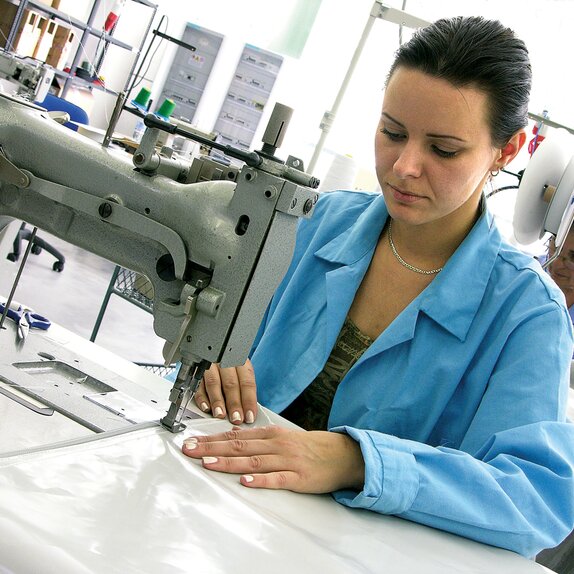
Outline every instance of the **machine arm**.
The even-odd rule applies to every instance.
[[[244,165],[236,171],[235,181],[189,181],[190,174],[198,172],[182,160],[160,157],[153,147],[161,126],[148,128],[132,164],[127,154],[102,146],[54,122],[44,110],[20,98],[0,95],[0,216],[22,219],[63,239],[146,276],[154,287],[153,315],[155,332],[166,341],[165,361],[182,360],[183,367],[170,396],[172,408],[163,422],[172,431],[182,430],[173,411],[180,412],[207,366],[215,361],[231,367],[245,362],[268,302],[290,263],[298,217],[310,217],[318,197],[316,180],[294,167],[295,161],[284,163],[262,152],[258,166]]]

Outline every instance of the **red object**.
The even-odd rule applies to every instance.
[[[534,126],[532,132],[535,136],[529,143],[528,148],[529,154],[532,155],[536,150],[538,146],[545,138],[545,136],[539,134],[540,124]]]
[[[112,9],[109,13],[105,21],[104,26],[104,30],[107,34],[111,31],[117,22],[121,11],[125,3],[125,0],[117,0],[114,5]]]
[[[116,23],[119,17],[119,15],[114,13],[115,12],[110,12],[107,17],[104,25],[104,29],[106,33],[109,33],[112,29]]]
[[[540,143],[545,139],[545,138],[546,137],[538,135],[540,136],[535,136],[529,143],[528,148],[529,154],[532,155],[537,148]]]

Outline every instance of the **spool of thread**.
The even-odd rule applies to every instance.
[[[166,98],[162,103],[159,109],[155,112],[157,116],[166,121],[167,121],[173,112],[175,108],[176,104],[170,99]]]
[[[136,98],[131,101],[132,105],[144,112],[148,111],[148,103],[151,95],[151,91],[143,86],[140,90]]]
[[[332,161],[331,165],[319,188],[320,191],[345,190],[354,190],[354,184],[357,173],[357,168],[356,163],[350,155],[336,154]]]

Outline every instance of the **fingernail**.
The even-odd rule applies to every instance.
[[[241,416],[239,412],[237,411],[236,411],[232,413],[231,420],[233,422],[238,422],[241,420]]]
[[[242,476],[243,480],[247,483],[249,483],[253,482],[254,478],[252,475],[244,475]]]
[[[198,443],[197,439],[193,438],[188,438],[183,441],[184,446],[189,450],[197,448]]]
[[[249,410],[246,412],[245,421],[250,424],[254,422],[255,419],[254,414],[251,410]]]
[[[204,464],[212,464],[217,462],[219,458],[215,457],[203,457],[203,459],[202,459]]]
[[[216,407],[214,411],[214,416],[219,417],[223,416],[224,413],[222,408],[220,407]]]
[[[203,412],[207,412],[209,410],[209,406],[206,402],[202,402],[200,406],[200,407]]]

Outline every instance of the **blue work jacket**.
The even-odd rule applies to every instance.
[[[330,431],[344,432],[360,443],[365,463],[366,477],[363,491],[338,491],[333,496],[342,504],[402,517],[529,556],[560,542],[574,527],[574,426],[565,420],[573,342],[572,327],[562,293],[543,270],[538,262],[504,242],[487,209],[431,284],[385,329],[344,377],[335,394],[329,420]],[[359,192],[333,192],[321,195],[312,219],[301,222],[292,263],[268,308],[252,352],[260,403],[279,413],[312,382],[325,365],[358,288],[367,269],[388,216],[383,195]]]

